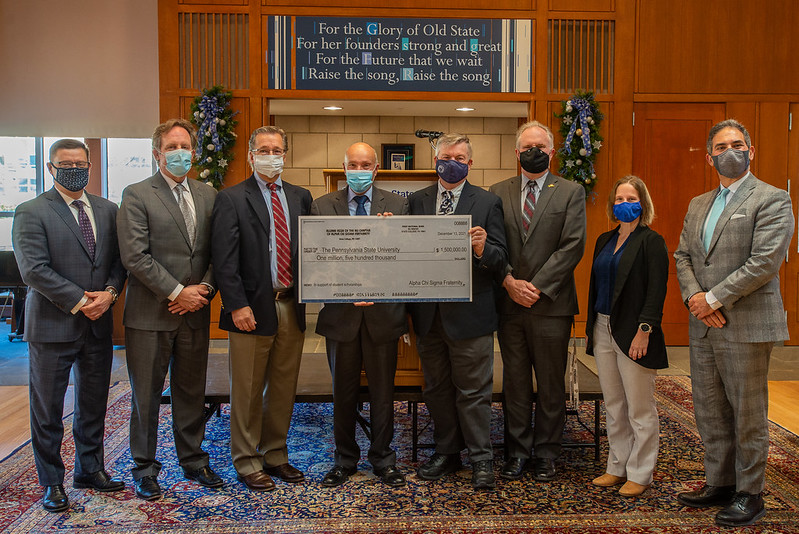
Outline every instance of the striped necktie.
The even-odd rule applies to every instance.
[[[279,285],[286,288],[290,287],[292,283],[291,260],[291,250],[286,217],[283,207],[277,192],[277,183],[268,184],[271,194],[272,212],[273,216],[275,236],[276,240],[277,280]]]
[[[526,234],[529,229],[532,217],[535,210],[536,200],[537,182],[533,181],[528,181],[526,188],[527,189],[527,193],[525,197],[522,219],[523,228],[525,233]]]

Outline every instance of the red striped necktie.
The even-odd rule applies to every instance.
[[[284,210],[277,192],[277,184],[273,183],[268,183],[271,193],[272,210],[276,243],[277,275],[279,285],[286,287],[290,287],[292,283],[291,258],[291,250],[287,222]]]

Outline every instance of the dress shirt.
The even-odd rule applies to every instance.
[[[537,202],[543,189],[546,179],[549,174],[548,170],[540,177],[534,180],[530,179],[522,173],[521,187],[520,204],[522,212],[524,211],[526,197],[527,195],[527,186],[528,182],[536,182],[538,187],[535,196]]]
[[[189,178],[185,176],[182,182],[176,182],[162,173],[163,178],[169,187],[177,203],[179,204],[179,197],[175,189],[179,183],[183,184],[184,193],[188,205],[196,225],[197,217],[192,194],[187,182]],[[179,283],[178,284],[169,296],[167,297],[169,301],[174,301],[183,289],[185,287]]]
[[[452,201],[453,207],[453,214],[456,209],[459,199],[465,184],[467,180],[464,180],[461,184],[454,188],[449,190],[453,193],[453,197]],[[438,214],[442,200],[442,193],[446,190],[442,185],[440,180],[437,182],[438,186],[438,192],[436,200],[436,205],[435,214]]]
[[[358,195],[352,191],[352,189],[348,187],[348,208],[350,216],[356,216],[357,204],[354,199]],[[372,201],[373,185],[365,193],[361,195],[367,198],[366,202],[364,202],[364,208],[367,214],[371,214],[371,205]]]
[[[284,290],[285,288],[280,286],[278,282],[277,269],[277,260],[276,251],[277,249],[275,231],[271,231],[269,237],[270,267],[274,290]],[[274,217],[272,207],[272,193],[267,182],[260,177],[257,172],[253,172],[256,178],[256,182],[260,189],[269,213],[270,223],[270,228],[274,228]],[[291,235],[290,224],[290,217],[288,204],[282,184],[282,178],[278,177],[274,182],[277,186],[276,193],[281,202],[286,219],[287,230],[289,235]]]

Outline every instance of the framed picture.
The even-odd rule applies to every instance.
[[[382,159],[381,168],[385,170],[414,170],[414,145],[410,144],[382,144]]]

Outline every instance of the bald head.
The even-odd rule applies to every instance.
[[[367,143],[357,142],[350,146],[345,153],[344,166],[344,170],[376,170],[379,166],[377,160],[377,154],[374,148]]]

